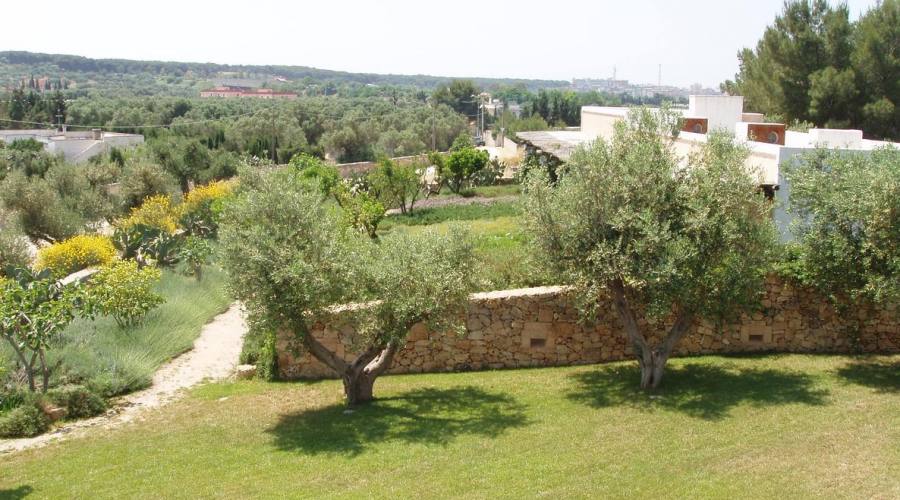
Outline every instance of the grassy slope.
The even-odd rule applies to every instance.
[[[54,382],[70,381],[99,387],[107,394],[129,392],[149,385],[152,375],[161,364],[190,348],[204,324],[226,309],[231,300],[224,290],[225,273],[210,265],[204,271],[204,278],[202,282],[165,270],[158,290],[166,299],[165,303],[149,313],[142,324],[130,330],[120,330],[112,318],[101,318],[94,321],[77,319],[62,333],[61,345],[48,351],[51,363],[61,365],[54,373]]]
[[[345,415],[338,381],[272,384],[255,381],[207,385],[195,391],[192,396],[131,426],[3,458],[0,464],[0,491],[33,491],[36,497],[272,497],[506,497],[753,497],[786,498],[817,496],[897,498],[900,494],[900,356],[873,358],[789,355],[741,358],[704,357],[675,360],[659,395],[649,397],[635,390],[637,375],[634,363],[525,370],[383,377],[377,384],[378,403]]]

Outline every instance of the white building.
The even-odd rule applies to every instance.
[[[84,162],[96,155],[108,152],[112,148],[127,148],[144,143],[143,135],[112,132],[105,132],[99,129],[94,129],[90,131],[72,131],[60,132],[56,130],[34,129],[32,130],[0,130],[0,140],[9,143],[19,140],[33,139],[44,144],[44,150],[52,154],[62,154],[65,160],[70,163],[79,163]]]
[[[884,146],[900,147],[897,143],[864,139],[861,130],[812,129],[807,132],[788,131],[783,124],[766,123],[762,114],[743,112],[743,96],[690,96],[688,110],[673,110],[683,116],[683,128],[674,142],[675,151],[684,158],[694,148],[706,142],[708,132],[715,130],[727,131],[748,147],[750,152],[747,162],[747,170],[758,176],[759,182],[765,193],[777,201],[774,216],[783,239],[790,239],[790,218],[784,210],[791,190],[783,174],[781,166],[818,147],[863,153]],[[584,106],[581,110],[581,129],[576,131],[521,132],[516,136],[530,149],[566,161],[576,148],[599,138],[610,139],[613,135],[615,123],[626,118],[630,108],[616,107]]]

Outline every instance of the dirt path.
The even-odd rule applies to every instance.
[[[477,196],[465,198],[463,197],[435,197],[417,200],[414,205],[414,209],[431,208],[454,205],[469,205],[476,204],[487,205],[504,202],[511,202],[520,198],[515,195],[507,195],[509,196],[487,197]],[[400,209],[391,209],[386,212],[387,215],[395,215],[400,214]]]
[[[177,399],[183,389],[196,385],[207,379],[222,379],[231,375],[236,367],[242,346],[242,340],[247,328],[239,305],[235,303],[225,312],[217,316],[203,328],[192,349],[163,366],[154,375],[151,387],[123,397],[117,401],[112,409],[103,415],[66,424],[46,434],[32,438],[0,440],[0,453],[23,450],[38,447],[63,438],[81,435],[94,428],[107,429],[135,420],[142,412]]]

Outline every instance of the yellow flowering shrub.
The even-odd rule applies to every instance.
[[[224,200],[233,192],[236,186],[236,180],[215,181],[203,186],[196,187],[187,194],[181,208],[181,224],[191,234],[203,237],[213,237],[217,233],[219,216],[221,212]]]
[[[120,229],[126,230],[138,225],[142,225],[154,228],[172,234],[176,232],[178,227],[178,219],[180,216],[180,211],[179,207],[173,205],[170,197],[163,195],[155,195],[146,198],[140,206],[132,209],[128,217],[119,220],[115,225]]]
[[[38,253],[35,269],[40,270],[48,269],[53,276],[61,277],[86,268],[108,264],[116,258],[116,250],[112,242],[108,237],[100,235],[79,235],[42,249]]]
[[[232,193],[236,185],[236,181],[230,180],[211,182],[205,185],[196,187],[186,195],[182,207],[183,214],[193,213],[214,202],[224,198]]]

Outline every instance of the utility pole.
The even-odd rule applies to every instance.
[[[430,97],[428,97],[427,100],[431,104],[432,116],[432,151],[436,151],[436,121],[435,112],[436,110],[434,100]]]
[[[484,96],[480,94],[479,99],[479,103],[481,110],[481,139],[484,140],[484,131],[485,111]]]
[[[275,123],[275,119],[274,106],[272,109],[271,120],[270,120],[272,135],[270,150],[271,150],[271,158],[273,163],[276,163],[275,154],[275,146],[276,136]]]

